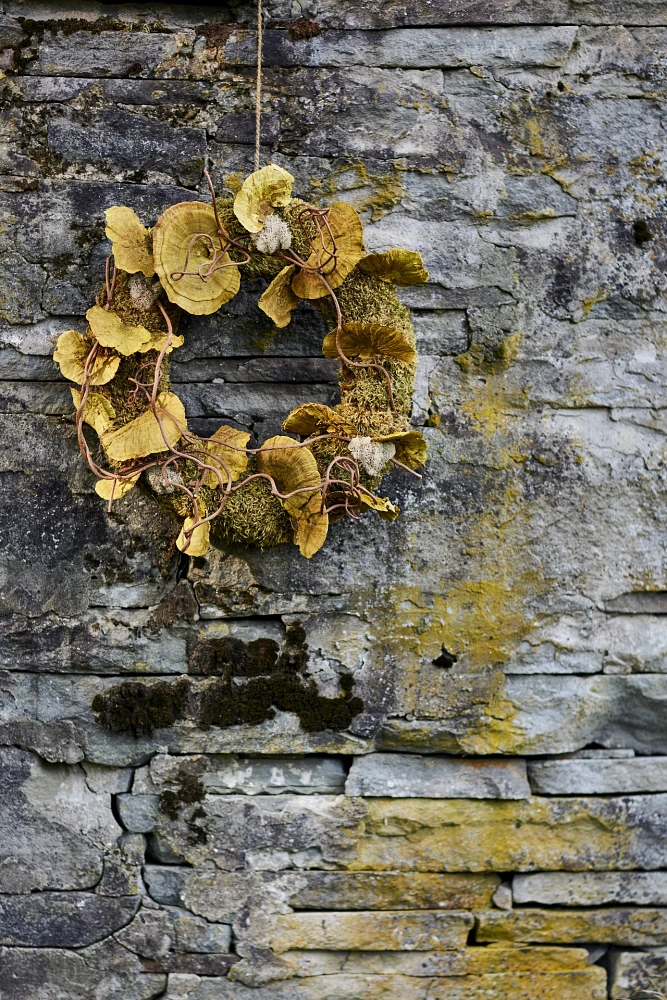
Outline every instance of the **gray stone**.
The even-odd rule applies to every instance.
[[[0,887],[1,892],[28,893],[34,890],[79,890],[93,888],[101,878],[104,852],[112,848],[121,831],[112,814],[110,796],[93,792],[86,783],[84,771],[78,766],[48,765],[35,756],[16,749],[5,748],[0,751],[3,763],[2,857]]]
[[[112,1000],[154,1000],[166,988],[166,976],[144,972],[140,959],[111,940],[77,951],[43,948],[3,948],[0,957],[3,973],[3,1000],[34,1000],[39,996],[41,1000],[98,1000],[101,993]]]
[[[103,939],[130,922],[138,906],[138,898],[107,898],[92,893],[47,891],[25,895],[0,895],[0,945],[35,947],[81,948]]]
[[[359,912],[355,913],[329,913],[317,912],[277,915],[269,939],[270,947],[278,954],[291,949],[322,950],[417,951],[462,949],[475,922],[472,914],[454,911],[404,911],[394,913]]]
[[[0,255],[0,316],[9,323],[24,324],[33,323],[43,318],[41,302],[42,291],[46,278],[45,273],[41,267],[25,259],[17,252],[8,251]]]
[[[102,163],[115,170],[154,172],[171,176],[186,186],[194,186],[202,176],[206,147],[205,134],[200,130],[188,127],[174,129],[149,119],[122,111],[101,111],[97,125],[79,124],[75,120],[57,119],[50,124],[48,134],[49,147],[67,162],[81,165]]]
[[[543,65],[552,66],[562,65],[569,52],[577,31],[574,26],[563,27],[484,29],[432,29],[428,31],[405,29],[398,32],[383,32],[327,31],[305,42],[293,42],[286,32],[266,31],[266,49],[273,64],[282,65],[341,66],[377,66],[415,68],[437,67],[450,68],[474,65],[506,68]],[[250,37],[239,41],[232,34],[225,46],[225,58],[231,65],[252,62],[254,53]]]
[[[532,791],[537,794],[610,794],[628,792],[654,792],[667,790],[667,757],[634,757],[628,759],[558,760],[528,763],[528,775]]]
[[[530,788],[526,776],[525,761],[467,760],[439,757],[428,758],[412,755],[374,754],[354,759],[345,787],[346,795],[359,796],[437,798],[477,798],[520,799],[530,797]]]
[[[201,783],[206,794],[282,794],[287,792],[309,794],[330,794],[343,791],[345,782],[345,771],[342,761],[334,758],[297,756],[291,757],[251,758],[240,758],[236,756],[209,755],[205,757],[192,759],[192,763],[201,776]],[[176,787],[182,778],[184,766],[188,766],[189,758],[156,755],[150,763],[150,790],[160,791]],[[140,791],[142,786],[135,781],[135,789]]]
[[[612,903],[631,904],[646,906],[667,906],[667,872],[649,872],[546,872],[513,876],[512,893],[516,903],[538,903],[547,905],[596,906]]]
[[[129,792],[132,783],[133,771],[129,768],[120,769],[103,767],[90,762],[83,762],[82,766],[86,775],[86,781],[91,790],[97,793],[104,793],[115,794]]]
[[[159,795],[123,794],[117,797],[119,816],[125,828],[134,833],[147,833],[152,831],[155,827],[159,805]]]
[[[628,951],[613,948],[608,951],[609,972],[609,986],[614,995],[621,996],[629,991],[639,991],[646,988],[645,997],[650,998],[652,989],[664,991],[667,987],[667,948],[656,947],[636,949]],[[643,995],[638,993],[638,999]]]
[[[48,32],[39,48],[39,56],[29,65],[29,73],[40,76],[68,76],[85,77],[124,76],[131,72],[138,76],[165,76],[182,54],[190,51],[193,39],[191,31],[183,34],[112,31],[100,31],[92,35],[85,31],[70,33]]]
[[[253,383],[239,384],[229,383],[219,384],[213,383],[187,383],[180,389],[180,396],[185,404],[188,412],[194,416],[216,416],[222,418],[229,416],[233,418],[238,414],[248,414],[252,417],[265,419],[276,413],[288,413],[303,401],[304,391],[302,386],[276,383]],[[329,384],[309,384],[308,389],[308,401],[330,405],[336,401],[336,390]]]

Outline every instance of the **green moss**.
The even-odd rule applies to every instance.
[[[220,544],[231,543],[253,544],[261,548],[270,547],[293,540],[293,528],[289,517],[276,497],[272,494],[268,482],[263,479],[253,479],[230,496],[221,513],[211,524],[211,533],[213,540]]]
[[[344,322],[376,323],[394,328],[402,332],[412,346],[416,342],[408,308],[400,302],[394,285],[367,274],[355,268],[336,291]],[[333,323],[330,301],[320,300],[328,319]]]

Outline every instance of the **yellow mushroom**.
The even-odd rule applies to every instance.
[[[209,454],[210,458],[200,455],[196,456],[218,470],[224,483],[228,482],[227,471],[232,482],[237,481],[242,473],[246,470],[248,462],[247,452],[235,449],[244,449],[252,435],[248,432],[239,430],[223,424],[210,438],[200,444]],[[213,471],[206,471],[203,481],[204,485],[213,488],[220,486],[218,477]]]
[[[291,517],[294,530],[294,540],[305,557],[310,558],[323,546],[328,530],[328,515],[322,511],[321,477],[314,456],[308,448],[296,445],[293,439],[279,435],[266,440],[257,456],[257,471],[271,476],[282,494],[294,494],[281,500],[281,504]]]
[[[219,233],[214,211],[211,205],[201,202],[182,202],[168,208],[159,219],[153,230],[153,244],[155,269],[170,301],[194,315],[208,315],[216,311],[239,291],[240,283],[239,269],[224,250],[226,236]]]
[[[156,402],[164,434],[152,410],[148,409],[138,417],[117,429],[110,429],[101,434],[101,441],[108,458],[112,461],[121,462],[167,451],[177,443],[186,427],[186,419],[184,407],[180,399],[174,393],[166,392],[158,396]]]
[[[105,230],[107,238],[111,241],[114,260],[118,268],[130,274],[140,272],[151,278],[155,272],[152,249],[151,231],[143,225],[134,211],[126,206],[114,206],[105,211],[107,225]]]
[[[296,269],[295,265],[289,265],[281,270],[277,276],[273,279],[258,301],[258,306],[274,323],[277,328],[285,328],[291,320],[291,313],[298,303],[298,299],[291,287],[291,281]]]
[[[87,358],[95,343],[75,330],[69,330],[59,336],[53,356],[54,361],[59,365],[62,375],[69,380],[82,384],[84,376],[84,371]],[[99,351],[92,366],[89,380],[91,385],[101,385],[111,381],[117,372],[120,362],[120,357]]]
[[[412,285],[427,282],[429,275],[423,265],[422,257],[419,253],[401,248],[395,248],[383,253],[371,254],[361,259],[358,265],[359,269],[384,281],[403,286]]]
[[[355,208],[344,202],[336,202],[329,209],[325,223],[320,223],[321,231],[311,242],[311,253],[307,261],[308,267],[317,269],[332,289],[337,288],[357,264],[363,254],[363,231],[361,222]],[[317,299],[329,294],[326,286],[315,271],[300,269],[292,281],[292,289],[300,298]]]
[[[286,170],[274,164],[270,164],[248,175],[235,197],[233,209],[238,220],[249,233],[259,233],[275,207],[285,207],[289,204],[294,177]]]
[[[340,346],[345,356],[366,359],[381,355],[407,363],[416,361],[416,351],[402,333],[390,327],[372,323],[349,322],[343,326],[340,335]],[[336,332],[333,331],[326,336],[323,343],[323,352],[325,357],[338,357],[336,342]]]

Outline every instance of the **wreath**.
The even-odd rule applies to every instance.
[[[423,434],[408,426],[417,356],[409,311],[398,299],[395,286],[427,281],[420,254],[403,249],[366,254],[361,221],[354,208],[341,200],[323,209],[291,197],[293,176],[273,163],[248,175],[234,198],[218,199],[207,172],[211,203],[187,200],[168,207],[150,231],[129,207],[111,207],[105,213],[112,254],[107,260],[105,281],[88,313],[85,333],[70,330],[59,336],[54,356],[64,376],[80,386],[72,389],[79,447],[97,479],[96,492],[110,504],[140,483],[159,504],[182,522],[176,546],[188,555],[202,556],[211,543],[239,542],[264,547],[293,541],[307,559],[323,546],[330,522],[345,516],[356,519],[370,509],[389,521],[398,517],[398,506],[376,492],[384,475],[395,465],[413,474],[427,457]],[[324,356],[339,359],[340,403],[334,407],[313,403],[300,404],[283,422],[284,435],[274,435],[257,448],[247,447],[251,434],[224,424],[208,439],[189,431],[184,407],[169,381],[169,359],[184,342],[177,332],[180,313],[211,315],[238,293],[242,276],[270,280],[257,305],[280,328],[287,326],[300,298],[315,304],[333,329],[323,341]],[[87,439],[84,424],[92,427],[100,441],[96,450]]]

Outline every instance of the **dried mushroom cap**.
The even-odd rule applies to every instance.
[[[339,433],[345,436],[356,434],[355,428],[348,424],[330,407],[323,404],[307,403],[294,409],[283,422],[282,429],[291,433],[307,436],[328,432]]]
[[[340,348],[347,357],[371,358],[380,355],[407,363],[413,363],[416,358],[416,351],[402,334],[393,328],[374,323],[366,324],[351,321],[343,326],[340,335]],[[323,352],[325,357],[338,357],[336,342],[336,332],[333,331],[326,336],[323,343]]]
[[[162,351],[166,344],[168,336],[167,332],[152,332],[151,339],[139,348],[139,353],[145,353],[149,351]],[[172,335],[171,341],[165,353],[168,354],[175,348],[182,346],[185,338],[181,335]]]
[[[82,384],[83,380],[86,361],[93,346],[91,341],[75,330],[69,330],[59,336],[53,356],[54,361],[59,365],[62,375],[69,380]],[[113,379],[119,367],[120,360],[118,356],[98,352],[92,367],[89,381],[91,385],[100,385],[105,384]]]
[[[359,261],[363,252],[363,230],[361,221],[355,209],[345,202],[335,202],[327,213],[327,225],[322,224],[321,233],[311,241],[311,253],[307,261],[308,268],[319,268],[331,289],[339,287]],[[292,282],[292,288],[300,298],[315,299],[328,295],[328,289],[315,271],[299,270]]]
[[[111,428],[116,416],[114,407],[106,397],[99,393],[89,392],[87,397],[82,416],[83,421],[91,426],[100,437]],[[73,402],[78,412],[81,401],[81,394],[79,390],[71,389]]]
[[[107,223],[105,234],[112,243],[112,251],[117,267],[130,274],[141,272],[148,278],[155,274],[150,230],[145,227],[132,209],[124,206],[114,206],[105,211]]]
[[[163,392],[157,398],[156,404],[164,432],[164,436],[152,409],[147,410],[135,419],[115,430],[109,430],[101,435],[101,442],[110,461],[122,462],[166,451],[177,443],[186,427],[186,419],[184,407],[178,396],[169,392]]]
[[[192,532],[188,540],[185,535],[192,527],[195,522],[193,517],[187,517],[184,522],[176,542],[177,548],[181,551],[190,556],[196,557],[205,555],[209,547],[210,525],[208,521],[198,525]]]
[[[96,305],[87,310],[86,317],[93,334],[100,345],[116,350],[120,354],[127,356],[143,350],[148,350],[145,346],[151,341],[153,333],[141,325],[126,324],[115,312]]]
[[[240,223],[249,233],[258,233],[262,228],[275,207],[285,207],[289,204],[294,177],[286,170],[274,164],[270,164],[248,175],[234,199],[233,211]]]
[[[282,494],[293,494],[280,502],[292,519],[295,533],[294,539],[302,555],[310,559],[324,543],[328,529],[328,515],[322,512],[321,478],[315,458],[308,448],[296,445],[292,438],[278,435],[267,440],[257,455],[257,471],[272,476]]]
[[[403,286],[412,285],[427,282],[429,275],[423,265],[423,261],[420,253],[400,248],[395,248],[386,252],[368,255],[360,260],[358,265],[359,269],[384,281]]]
[[[120,498],[133,489],[141,475],[140,474],[127,479],[102,479],[98,480],[95,486],[96,493],[103,499],[108,501],[112,499],[115,500]]]
[[[224,238],[219,235],[213,207],[203,202],[182,202],[168,208],[159,219],[153,230],[153,242],[155,269],[170,301],[194,315],[208,315],[216,311],[239,291],[240,284],[240,272],[227,253],[221,253]],[[219,258],[212,264],[216,254]]]
[[[204,456],[197,456],[202,460],[215,467],[219,472],[224,483],[237,481],[241,474],[247,469],[248,457],[246,451],[234,450],[245,448],[251,436],[249,432],[238,430],[227,425],[221,425],[209,439],[201,444],[211,457],[204,460]],[[213,488],[219,487],[220,483],[217,475],[211,471],[207,471],[204,476],[203,483],[207,486]]]
[[[395,458],[412,469],[425,464],[427,457],[428,445],[421,432],[417,430],[410,430],[405,432],[396,432],[391,434],[378,436],[377,440],[383,442],[392,442],[396,448]]]
[[[361,512],[371,509],[377,512],[381,519],[392,521],[399,517],[400,509],[387,498],[383,498],[364,492],[362,495],[362,502],[360,508]]]
[[[291,313],[298,303],[298,299],[291,287],[292,277],[296,269],[296,265],[288,265],[273,279],[258,301],[258,306],[274,323],[277,328],[285,328],[291,320]]]

